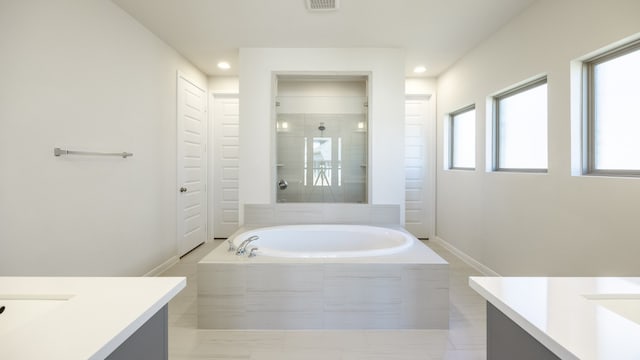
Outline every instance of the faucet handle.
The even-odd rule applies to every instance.
[[[227,242],[229,246],[228,251],[229,252],[235,251],[236,249],[236,248],[233,242],[233,239],[228,239]]]
[[[260,249],[257,247],[252,247],[250,250],[248,257],[250,258],[253,257],[257,256],[256,251]]]

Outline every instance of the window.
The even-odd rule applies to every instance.
[[[540,172],[547,172],[547,81],[545,77],[493,97],[494,115],[494,157],[493,170]]]
[[[331,186],[332,172],[332,137],[313,137],[313,186]]]
[[[331,187],[333,178],[332,171],[337,164],[337,177],[338,187],[342,186],[342,179],[343,175],[342,168],[342,137],[337,137],[337,161],[333,163],[332,158],[334,149],[332,148],[333,137],[312,137],[313,144],[312,175],[311,182],[312,186],[325,187]],[[308,151],[308,138],[304,136],[303,181],[303,185],[307,186],[308,182],[307,178],[309,166]]]
[[[449,155],[449,169],[475,169],[475,125],[476,119],[475,106],[471,105],[450,114]]]
[[[640,40],[636,42],[603,54],[584,63],[584,78],[585,124],[583,173],[596,174],[627,175],[640,175],[640,107],[638,103],[640,99]]]

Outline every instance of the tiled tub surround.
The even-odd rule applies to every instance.
[[[309,203],[280,203],[276,204],[244,204],[244,223],[249,226],[261,226],[307,224],[360,224],[390,226],[400,226],[401,222],[400,215],[400,209],[399,205],[365,204]]]
[[[228,252],[226,244],[213,250],[198,263],[198,328],[218,329],[448,329],[449,283],[447,262],[416,239],[409,248],[399,253],[383,256],[352,258],[326,258],[312,259],[259,256],[251,258]],[[242,228],[236,234],[244,232],[248,228]]]

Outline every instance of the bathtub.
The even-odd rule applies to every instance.
[[[378,256],[393,254],[403,251],[412,246],[416,240],[412,235],[395,229],[380,227],[357,225],[288,225],[262,228],[245,231],[234,236],[231,241],[237,249],[245,239],[258,235],[258,239],[247,245],[247,249],[258,248],[253,252],[258,256],[264,256],[294,258],[344,258]]]
[[[237,256],[235,251],[228,251],[229,243],[225,242],[211,251],[197,264],[198,280],[197,306],[198,328],[207,329],[448,329],[448,263],[420,241],[401,228],[355,225],[284,225],[258,228],[243,227],[228,239],[236,247],[255,234],[260,238],[248,244],[246,254]],[[246,256],[253,247],[256,257]]]

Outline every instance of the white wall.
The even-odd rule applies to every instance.
[[[232,76],[210,76],[208,82],[209,92],[215,94],[238,94],[239,90],[239,81],[238,77]]]
[[[435,96],[437,89],[437,79],[428,77],[417,77],[413,78],[405,78],[405,94],[410,95],[430,95]]]
[[[571,159],[570,62],[611,43],[640,32],[640,3],[636,0],[597,1],[574,0],[540,0],[448,70],[438,81],[438,142],[439,146],[437,186],[437,233],[441,238],[502,275],[638,275],[640,267],[637,256],[640,252],[638,209],[640,198],[640,179],[571,176]],[[487,96],[538,74],[547,74],[549,87],[548,133],[549,137],[549,174],[489,173],[485,171],[485,133]],[[477,170],[472,172],[442,170],[443,122],[447,113],[472,103],[476,103],[477,125]]]
[[[3,74],[0,87],[0,275],[142,275],[176,255],[176,74],[178,70],[205,85],[206,77],[109,0],[24,0],[1,2],[0,7],[0,66]],[[129,151],[134,153],[133,158],[53,157],[53,147],[98,151]]]
[[[240,201],[241,211],[244,204],[271,204],[275,202],[274,166],[274,132],[272,94],[272,72],[371,72],[371,97],[369,101],[371,150],[370,155],[371,168],[369,173],[370,189],[369,199],[372,204],[398,204],[404,209],[404,105],[404,59],[402,51],[391,49],[280,49],[242,48],[239,61],[240,85]],[[404,210],[401,217],[404,221]]]

